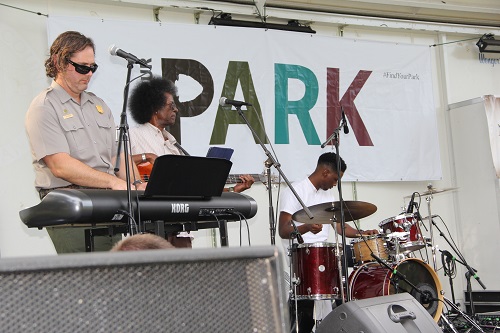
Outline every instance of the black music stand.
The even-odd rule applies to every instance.
[[[187,198],[200,198],[219,197],[222,193],[233,162],[226,159],[218,158],[213,158],[179,155],[164,155],[157,158],[153,166],[149,180],[144,193],[145,197],[164,197]]]
[[[232,164],[229,160],[222,158],[201,157],[181,155],[163,155],[156,159],[144,193],[144,197],[167,197],[192,199],[194,198],[207,199],[211,197],[220,197],[224,189]],[[223,220],[218,220],[215,225],[219,228],[221,242],[221,246],[228,246],[227,231],[227,221]],[[166,231],[164,223],[157,223],[155,233],[159,235],[164,235]]]

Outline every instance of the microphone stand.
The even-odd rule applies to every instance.
[[[127,76],[124,91],[124,98],[122,112],[120,118],[119,133],[115,167],[113,171],[118,172],[120,169],[120,155],[122,147],[121,148],[122,141],[125,161],[125,179],[127,187],[128,219],[129,231],[131,235],[139,232],[141,230],[135,230],[136,228],[134,221],[134,213],[132,205],[130,180],[131,178],[129,164],[128,127],[126,111],[128,98],[129,86],[132,67],[133,69],[134,62],[128,59],[127,70]]]
[[[451,261],[456,259],[452,256],[452,254],[447,251],[442,251],[441,249],[437,249],[442,253],[442,263],[445,277],[447,275],[448,275],[452,300],[453,303],[456,303],[455,295],[454,290],[452,271],[451,265]],[[446,256],[446,259],[444,259],[444,256]]]
[[[275,221],[273,204],[272,199],[271,177],[270,168],[272,165],[277,170],[281,177],[289,187],[295,197],[303,208],[307,216],[311,219],[314,217],[308,207],[306,207],[304,203],[295,190],[281,169],[281,166],[272,155],[250,124],[249,122],[243,113],[240,106],[235,106],[238,113],[244,121],[264,151],[268,158],[265,162],[265,165],[267,169],[268,177],[268,183],[267,185],[269,205],[269,219],[270,229],[271,245],[275,245],[276,222]]]
[[[372,252],[371,255],[379,264],[383,266],[387,269],[392,272],[393,276],[390,277],[391,282],[395,285],[396,294],[400,289],[398,283],[399,279],[405,281],[412,289],[417,291],[421,295],[420,298],[421,302],[417,299],[420,303],[427,303],[430,301],[438,302],[441,300],[433,298],[429,291],[423,291],[407,279],[405,275],[398,270],[391,267],[379,257]],[[445,324],[447,324],[454,333],[458,333],[458,332],[451,322],[445,316],[441,314],[441,318]],[[464,317],[477,329],[481,332],[485,332],[476,323],[468,318]],[[456,308],[460,311],[455,304],[452,304],[447,298],[443,297],[445,301],[449,304],[454,308]],[[406,292],[411,293],[405,290],[402,291]],[[414,296],[415,300],[417,298]]]
[[[485,291],[486,287],[482,282],[480,278],[477,274],[477,271],[468,264],[465,259],[454,245],[448,239],[445,235],[433,220],[432,216],[430,216],[429,219],[434,227],[439,231],[439,235],[442,236],[452,249],[457,255],[461,260],[458,260],[454,258],[451,259],[455,260],[468,269],[465,275],[467,280],[467,294],[468,292],[471,308],[471,316],[475,318],[475,311],[472,296],[472,290],[470,282],[470,277],[473,276]]]
[[[341,160],[339,152],[339,131],[346,126],[345,118],[344,117],[340,125],[340,126],[336,128],[330,136],[321,146],[323,148],[331,141],[333,140],[337,158],[336,160],[338,177],[337,185],[339,196],[340,210],[340,219],[342,246],[342,255],[340,255],[339,246],[336,238],[336,252],[338,260],[338,268],[341,273],[342,271],[342,280],[343,288],[341,288],[341,298],[343,303],[351,300],[348,279],[348,261],[346,255],[346,244],[345,227],[344,204],[342,192],[341,171]],[[335,222],[331,224],[334,230],[336,236],[337,235],[336,220],[332,219]],[[345,270],[341,268],[345,266]],[[345,291],[345,298],[344,295],[344,289]]]

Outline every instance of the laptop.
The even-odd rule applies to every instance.
[[[219,158],[230,160],[234,151],[235,150],[231,148],[219,147],[210,147],[207,153],[206,157]]]
[[[216,197],[221,196],[232,165],[231,161],[221,158],[189,156],[181,155],[165,155],[157,157],[153,167],[143,196],[152,197],[198,198]]]

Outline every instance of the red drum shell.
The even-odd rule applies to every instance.
[[[424,288],[432,291],[434,297],[441,300],[426,304],[421,303],[437,323],[441,315],[443,304],[443,296],[441,295],[442,287],[438,277],[432,268],[421,260],[414,258],[410,258],[400,262],[399,264],[393,265],[391,271],[377,262],[372,262],[361,265],[358,269],[352,272],[349,278],[351,300],[356,300],[396,294],[395,287],[391,284],[390,279],[393,275],[395,269],[401,272],[411,283],[419,288]],[[405,282],[399,279],[399,284],[400,288],[406,290],[413,295],[412,288]]]
[[[418,220],[413,213],[406,213],[386,219],[379,223],[379,227],[382,228],[383,232],[387,234],[395,232],[409,232],[409,238],[408,236],[398,239],[399,245],[399,251],[402,253],[407,253],[418,250],[425,247],[425,241],[419,226]],[[388,250],[395,251],[395,241],[387,241]]]
[[[339,297],[339,272],[337,263],[336,248],[334,243],[317,242],[319,243],[308,243],[300,244],[292,249],[292,278],[298,278],[299,280],[296,291],[296,299],[333,299]]]

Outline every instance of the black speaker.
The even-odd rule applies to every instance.
[[[276,247],[263,247],[203,249],[178,249],[105,253],[83,253],[44,257],[0,259],[0,327],[3,332],[146,332],[288,332],[288,311],[286,305],[286,288],[283,284],[281,256]]]
[[[317,328],[316,333],[359,332],[371,333],[388,332],[392,333],[407,332],[415,333],[420,332],[425,333],[442,332],[431,316],[416,299],[407,293],[377,297],[361,300],[351,301],[343,304],[336,308],[329,314],[325,318]]]

